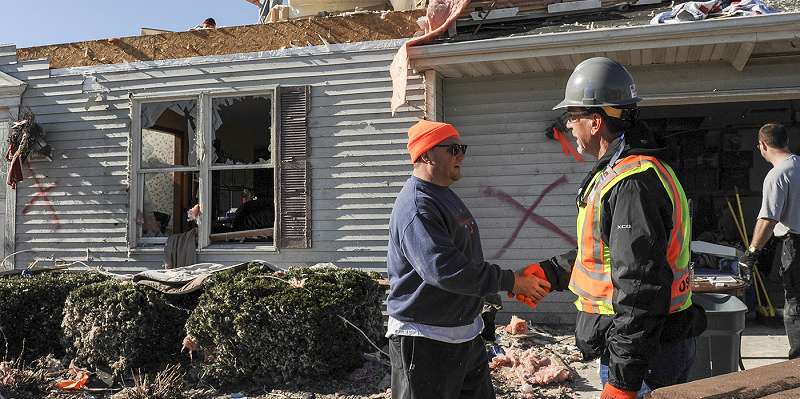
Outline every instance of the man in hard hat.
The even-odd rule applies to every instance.
[[[558,258],[540,262],[554,290],[568,288],[577,294],[576,342],[586,358],[599,357],[603,399],[630,399],[640,397],[656,388],[686,381],[695,356],[695,339],[706,327],[705,311],[692,303],[689,270],[691,236],[687,198],[670,166],[657,156],[660,151],[650,130],[642,122],[637,122],[639,97],[632,77],[622,65],[610,58],[596,57],[580,63],[569,78],[564,99],[553,109],[566,109],[566,125],[576,139],[579,151],[596,157],[598,161],[582,182],[576,202],[578,207],[578,247],[573,262]]]
[[[512,291],[538,304],[547,293],[548,282],[522,270],[515,273],[485,261],[477,223],[464,203],[448,186],[460,180],[467,147],[461,143],[459,134],[451,124],[423,120],[409,128],[407,149],[414,164],[412,175],[398,194],[389,222],[389,240],[387,263],[390,292],[387,298],[388,325],[387,329],[392,367],[391,384],[393,397],[406,399],[453,398],[494,399],[495,395],[489,372],[486,345],[480,334],[485,326],[481,314],[486,296],[501,291]]]

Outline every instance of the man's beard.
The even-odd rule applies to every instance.
[[[576,143],[576,148],[579,154],[586,154],[586,148],[580,144],[578,143]]]

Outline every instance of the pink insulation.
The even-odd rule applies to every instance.
[[[529,329],[525,321],[519,318],[515,315],[512,315],[512,318],[510,322],[506,327],[507,332],[513,335],[525,334]]]
[[[506,355],[499,354],[492,359],[490,366],[493,369],[499,369],[505,367],[510,367],[513,375],[517,380],[520,385],[531,384],[545,385],[565,381],[569,376],[569,370],[558,364],[549,357],[543,356],[532,349],[525,350],[521,350],[517,348],[505,348]]]

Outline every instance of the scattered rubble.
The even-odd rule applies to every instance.
[[[30,398],[59,399],[75,398],[78,393],[84,398],[103,399],[174,398],[197,399],[227,399],[233,397],[230,389],[223,391],[197,379],[196,371],[185,371],[174,365],[168,366],[152,378],[135,374],[127,377],[125,387],[103,387],[100,383],[101,373],[78,368],[61,366],[59,361],[50,356],[36,361],[24,367],[20,362],[5,362],[0,365],[0,393],[9,398],[26,399]],[[576,370],[583,368],[582,356],[574,343],[574,338],[569,331],[548,331],[537,326],[523,334],[511,335],[505,330],[505,326],[498,326],[496,342],[488,344],[487,348],[502,348],[506,355],[498,355],[517,360],[494,367],[492,374],[498,399],[564,399],[577,397],[574,385],[579,378]],[[299,379],[269,386],[242,386],[236,392],[250,399],[275,399],[279,398],[308,399],[391,399],[390,378],[390,366],[387,359],[378,352],[365,355],[364,366],[338,379]],[[535,377],[524,382],[519,379],[525,372],[515,372],[515,367],[525,371],[526,359],[537,359],[542,368],[555,372],[544,380],[536,381]],[[88,372],[89,378],[85,385],[78,389],[57,389],[56,383],[77,379],[83,372]]]
[[[539,326],[522,333],[510,334],[504,325],[496,328],[496,341],[489,345],[490,353],[500,353],[492,358],[491,369],[497,397],[504,399],[519,399],[548,398],[552,399],[575,398],[575,391],[572,384],[577,378],[576,368],[582,367],[583,356],[574,343],[574,337],[570,332],[564,331],[549,332]]]

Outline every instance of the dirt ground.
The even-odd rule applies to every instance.
[[[138,399],[173,399],[181,390],[184,399],[227,399],[241,396],[252,399],[388,399],[392,397],[390,387],[390,364],[387,356],[376,353],[365,355],[364,366],[346,376],[316,379],[304,378],[277,385],[242,386],[236,389],[218,389],[197,379],[199,368],[188,371],[179,370],[170,377],[163,377],[162,373],[145,381],[126,378],[124,388],[115,382],[112,388],[97,388],[104,383],[101,374],[90,373],[87,386],[79,389],[51,389],[54,379],[73,379],[65,372],[49,372],[45,383],[37,384],[40,391],[50,392],[46,394],[32,394],[30,390],[10,390],[7,382],[0,381],[0,391],[6,398],[29,399]],[[506,365],[492,366],[492,377],[497,399],[517,399],[524,398],[555,399],[582,398],[581,393],[588,390],[594,392],[595,388],[588,384],[586,376],[590,371],[592,362],[583,360],[568,329],[547,329],[536,326],[521,335],[511,335],[500,326],[497,331],[497,341],[486,345],[491,353],[502,347],[506,351],[513,347],[523,351],[529,350],[542,358],[547,358],[569,372],[567,380],[541,385],[532,382],[521,385],[513,369]],[[25,374],[21,372],[14,375],[21,377]]]
[[[48,58],[52,68],[61,68],[143,61],[175,59],[202,56],[246,53],[312,45],[335,44],[413,37],[420,29],[415,20],[427,13],[423,8],[414,10],[386,12],[367,11],[338,16],[314,17],[271,23],[169,33],[50,45],[17,49],[17,58],[21,60]]]

